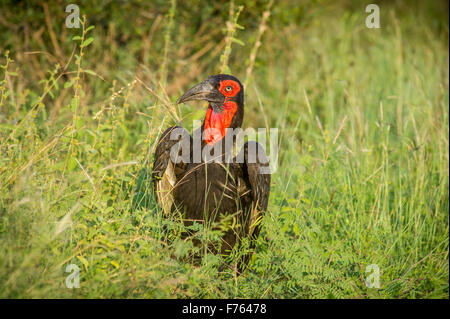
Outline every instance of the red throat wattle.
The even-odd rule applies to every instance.
[[[222,139],[226,135],[226,130],[231,124],[233,117],[236,112],[237,108],[237,104],[232,101],[227,101],[227,98],[224,103],[223,109],[221,113],[217,113],[209,106],[205,116],[204,127],[204,138],[207,144],[211,145]]]

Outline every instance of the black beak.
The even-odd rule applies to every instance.
[[[177,104],[183,103],[188,101],[197,100],[204,100],[209,102],[214,105],[217,104],[223,104],[224,100],[224,96],[216,88],[214,79],[210,78],[206,80],[193,87],[186,92],[178,99]]]

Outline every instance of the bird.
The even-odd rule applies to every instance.
[[[218,253],[229,257],[235,246],[241,244],[244,238],[248,238],[250,243],[247,251],[234,265],[237,272],[242,272],[248,264],[255,248],[255,244],[261,229],[261,220],[267,210],[270,191],[270,175],[268,159],[263,147],[258,142],[250,141],[245,143],[238,154],[234,155],[237,140],[234,132],[242,127],[244,115],[244,86],[235,76],[225,74],[211,75],[205,80],[186,91],[178,100],[177,104],[197,100],[208,101],[208,106],[201,126],[193,132],[193,136],[181,126],[173,126],[166,129],[158,139],[154,153],[152,176],[154,194],[166,217],[181,214],[185,226],[191,226],[196,222],[228,225],[225,229],[219,244],[209,249],[214,253]],[[208,158],[212,149],[214,154]]]

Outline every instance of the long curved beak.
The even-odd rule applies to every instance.
[[[214,83],[208,79],[193,87],[187,91],[177,100],[177,104],[183,103],[188,101],[197,100],[205,100],[209,102],[218,103],[222,102],[223,98],[221,93],[214,87]]]

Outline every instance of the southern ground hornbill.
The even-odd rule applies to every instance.
[[[269,164],[263,148],[257,142],[246,142],[236,157],[234,154],[236,143],[235,131],[241,127],[244,114],[244,88],[238,79],[230,75],[220,74],[208,78],[190,89],[178,99],[177,104],[193,100],[204,100],[208,102],[208,107],[202,126],[193,132],[193,137],[182,127],[176,126],[168,128],[159,138],[155,152],[152,176],[155,194],[159,204],[163,209],[167,217],[180,213],[187,227],[196,222],[213,225],[221,224],[226,226],[219,247],[209,247],[213,252],[228,255],[234,246],[245,238],[250,238],[250,244],[246,253],[238,259],[238,267],[240,271],[248,262],[254,248],[255,240],[259,235],[262,217],[267,208],[270,189],[270,181]],[[197,137],[199,148],[195,146]]]

